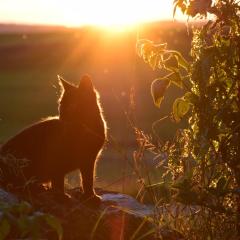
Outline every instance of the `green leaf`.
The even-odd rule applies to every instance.
[[[166,89],[169,87],[170,83],[169,79],[165,78],[159,78],[155,80],[154,80],[151,85],[151,92],[153,99],[154,102],[157,107],[160,107],[162,100],[163,100]]]
[[[178,71],[179,67],[178,60],[174,55],[172,55],[164,61],[165,68],[166,68],[173,71]]]
[[[174,0],[173,6],[174,4],[173,13],[173,18],[174,18],[176,13],[177,7],[177,1],[179,0]]]
[[[224,193],[225,192],[226,182],[227,184],[227,179],[225,177],[221,177],[218,181],[217,183],[216,190],[217,194],[220,195]]]
[[[190,69],[189,68],[189,64],[185,59],[180,52],[176,51],[174,51],[171,50],[167,52],[170,53],[174,55],[177,59],[178,60],[178,64],[186,70]]]
[[[24,201],[22,202],[21,203],[17,205],[18,212],[21,214],[26,214],[26,215],[30,214],[32,210],[32,206],[27,202]]]
[[[154,44],[154,46],[158,54],[161,54],[165,52],[167,47],[167,43],[162,43],[158,44]]]
[[[21,237],[25,237],[29,232],[29,229],[31,225],[32,221],[32,219],[26,216],[22,216],[24,215],[20,216],[17,220],[17,224],[18,228],[19,229],[21,233]]]
[[[176,122],[179,122],[185,114],[189,111],[190,107],[190,103],[182,98],[177,98],[174,103],[173,106],[173,116]]]
[[[144,39],[139,39],[136,44],[136,48],[137,54],[141,57],[142,57],[142,53],[144,52],[142,52],[144,44],[146,43],[150,43],[148,42],[152,43],[151,42],[150,40]]]
[[[174,6],[173,13],[173,18],[175,15],[177,7],[178,8],[181,8],[179,9],[183,12],[181,13],[185,13],[186,9],[186,1],[184,0],[174,0],[173,5]]]
[[[177,86],[180,88],[182,88],[183,85],[182,80],[182,79],[179,72],[174,72],[170,74],[165,77],[166,78],[170,80],[172,82]]]
[[[2,240],[6,239],[6,238],[10,232],[10,226],[9,222],[5,219],[3,219],[2,221],[1,219],[0,226],[0,240]]]
[[[157,67],[161,68],[161,61],[162,56],[165,52],[167,47],[167,43],[154,44],[152,41],[145,39],[141,39],[137,41],[136,50],[137,48],[137,53],[141,58],[142,56],[143,60],[151,66],[154,71]]]
[[[155,70],[157,66],[159,60],[158,55],[154,54],[156,55],[151,56],[149,59],[149,64],[153,70]]]
[[[139,56],[145,58],[146,56],[146,54],[148,54],[153,45],[153,42],[147,39],[141,39],[137,41],[137,45],[136,46],[137,52]]]
[[[189,92],[186,92],[184,96],[183,95],[184,100],[190,102],[188,103],[192,103],[194,101],[194,97],[195,97],[193,93]]]
[[[55,217],[51,215],[45,215],[45,217],[44,217],[47,224],[53,229],[57,232],[59,239],[60,240],[62,239],[63,235],[63,229],[58,219]]]

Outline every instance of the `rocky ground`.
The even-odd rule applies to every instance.
[[[63,239],[70,240],[92,240],[90,239],[99,240],[128,240],[143,239],[148,240],[161,239],[156,236],[156,225],[155,225],[152,217],[154,213],[153,207],[146,206],[140,203],[135,199],[130,196],[120,193],[103,191],[102,189],[96,189],[97,194],[102,198],[101,204],[97,206],[91,204],[91,201],[83,201],[81,189],[77,188],[68,191],[68,196],[63,196],[61,197],[49,190],[42,190],[37,193],[29,195],[28,197],[9,193],[0,188],[0,202],[4,202],[10,205],[16,204],[23,200],[28,201],[35,211],[42,213],[48,213],[58,218],[63,228]],[[168,240],[174,240],[181,239],[181,237],[177,232],[166,230],[164,230],[163,239]],[[43,239],[58,239],[57,235],[54,231],[50,230],[44,232]],[[16,232],[12,226],[11,230]],[[0,219],[1,217],[1,208],[0,210]],[[13,234],[8,236],[14,236],[14,232]]]

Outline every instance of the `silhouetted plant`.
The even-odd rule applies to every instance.
[[[167,160],[167,164],[159,165],[163,172],[163,180],[161,184],[167,193],[171,195],[170,202],[180,203],[190,208],[190,214],[174,216],[168,223],[182,232],[189,239],[236,239],[240,234],[240,5],[238,0],[174,0],[174,15],[177,8],[190,17],[203,18],[210,16],[210,20],[204,22],[201,27],[194,27],[191,51],[191,59],[188,63],[179,52],[168,49],[166,43],[157,44],[148,40],[139,40],[137,44],[138,55],[154,69],[164,69],[169,74],[153,81],[151,87],[151,92],[155,105],[159,108],[169,86],[173,84],[185,90],[185,94],[174,101],[172,111],[169,118],[178,124],[184,117],[188,125],[183,129],[178,130],[175,138],[172,142],[162,143],[152,149],[160,157],[161,161]],[[165,202],[164,194],[159,197],[158,202]],[[166,218],[160,221],[166,224]]]
[[[29,203],[22,201],[22,202],[11,204],[3,202],[0,202],[0,240],[21,238],[22,239],[38,239],[46,237],[50,237],[49,236],[50,231],[55,231],[58,239],[62,239],[63,231],[59,220],[55,217],[49,214],[43,213],[38,211],[34,211],[33,207]]]

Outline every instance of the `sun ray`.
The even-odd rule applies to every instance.
[[[21,0],[23,1],[15,0],[1,0],[0,7],[0,21],[5,21],[19,23],[34,23],[53,24],[69,26],[75,26],[90,25],[115,28],[120,27],[122,28],[132,26],[140,23],[164,19],[172,19],[172,0],[100,0],[90,0],[86,1],[80,0],[76,1],[76,0],[61,1],[57,0]]]

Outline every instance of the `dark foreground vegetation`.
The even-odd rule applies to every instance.
[[[38,189],[38,192],[30,195],[26,193],[11,194],[6,192],[0,188],[0,210],[1,214],[0,229],[0,239],[49,239],[53,240],[61,239],[74,240],[78,239],[85,240],[100,240],[125,239],[139,239],[152,240],[156,239],[153,220],[151,216],[152,210],[143,205],[139,204],[134,198],[120,193],[105,191],[101,189],[96,189],[97,194],[102,197],[102,202],[100,206],[91,205],[87,200],[83,200],[83,195],[81,189],[77,188],[68,190],[68,196],[59,195],[50,190]],[[162,229],[165,237],[180,236],[182,235],[176,231],[168,229]]]

